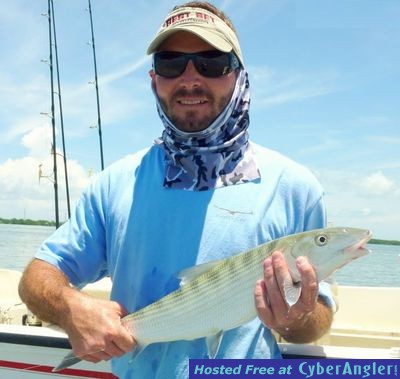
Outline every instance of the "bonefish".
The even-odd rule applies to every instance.
[[[263,261],[276,250],[281,251],[284,255],[288,265],[292,280],[283,283],[285,299],[289,307],[295,304],[301,295],[300,275],[295,264],[297,256],[305,256],[315,269],[319,281],[327,278],[335,271],[349,262],[368,253],[366,245],[372,236],[369,230],[352,228],[324,228],[291,235],[268,242],[243,253],[228,258],[194,266],[180,273],[181,283],[180,288],[157,301],[121,319],[122,323],[135,339],[137,343],[136,354],[148,345],[154,343],[182,340],[192,340],[205,337],[210,358],[216,357],[224,331],[232,329],[249,322],[257,316],[253,294],[256,282],[263,276]],[[81,361],[71,351],[53,371],[57,371]]]

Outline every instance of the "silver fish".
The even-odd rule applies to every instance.
[[[136,340],[137,344],[134,354],[136,355],[148,345],[154,343],[182,340],[192,340],[205,337],[210,358],[216,357],[224,331],[232,329],[252,320],[257,316],[253,294],[256,281],[263,276],[262,262],[276,250],[283,252],[288,265],[292,280],[283,283],[285,299],[289,307],[296,303],[301,293],[300,276],[295,263],[297,257],[305,256],[315,269],[319,281],[326,279],[335,271],[347,263],[368,253],[365,246],[372,236],[371,232],[365,229],[343,228],[319,229],[291,235],[268,242],[246,252],[224,259],[194,266],[180,273],[181,284],[180,288],[157,301],[123,318],[122,323]],[[53,371],[58,371],[80,361],[71,351]]]

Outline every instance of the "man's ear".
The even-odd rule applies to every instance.
[[[152,69],[150,70],[149,71],[149,75],[151,79],[151,85],[154,90],[156,89],[156,75],[153,69]]]

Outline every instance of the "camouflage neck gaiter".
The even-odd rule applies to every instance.
[[[248,141],[248,137],[250,92],[249,88],[248,73],[244,70],[240,70],[230,102],[209,127],[202,131],[192,133],[184,132],[176,128],[165,114],[156,96],[158,113],[165,127],[162,137],[156,141],[166,152],[166,169],[164,181],[164,187],[196,191],[200,191],[244,183],[260,178],[260,174],[255,161],[254,153]]]

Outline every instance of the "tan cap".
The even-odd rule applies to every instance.
[[[157,51],[162,42],[171,35],[178,31],[186,31],[196,35],[220,51],[227,52],[233,51],[237,56],[243,66],[244,64],[239,42],[235,32],[220,18],[216,15],[202,8],[184,7],[171,12],[167,16],[165,20],[147,49],[147,54],[152,54]]]

